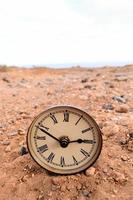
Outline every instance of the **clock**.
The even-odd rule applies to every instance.
[[[27,144],[29,152],[33,159],[41,166],[49,171],[60,174],[72,174],[77,173],[84,170],[92,165],[97,159],[100,154],[102,146],[102,137],[101,132],[97,124],[93,118],[88,114],[84,111],[78,108],[70,106],[56,106],[46,110],[38,115],[33,121],[30,126],[28,130],[27,137]]]

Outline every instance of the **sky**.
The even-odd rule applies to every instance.
[[[80,64],[81,63],[103,63],[107,64],[114,63],[133,63],[133,0],[0,0],[0,64],[21,66],[32,65],[44,65],[70,63]]]

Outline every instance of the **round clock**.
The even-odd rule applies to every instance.
[[[70,106],[57,106],[48,109],[37,116],[33,121],[28,130],[27,137],[27,143],[28,149],[30,153],[33,158],[39,165],[48,170],[55,173],[62,174],[72,174],[77,173],[84,170],[92,165],[96,160],[100,154],[102,146],[102,139],[101,132],[98,126],[95,121],[92,117],[82,110],[78,108]]]

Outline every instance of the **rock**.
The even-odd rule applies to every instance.
[[[3,77],[2,80],[5,82],[10,83],[9,79],[7,77]]]
[[[43,195],[39,195],[37,199],[38,200],[44,200],[44,196]]]
[[[103,127],[102,131],[105,136],[110,137],[118,133],[119,131],[119,126],[114,124],[114,125],[109,123],[106,127]]]
[[[133,141],[129,141],[127,147],[128,150],[133,152]]]
[[[19,151],[19,154],[22,156],[28,153],[28,151],[26,147],[22,146]]]
[[[61,183],[61,182],[60,178],[56,177],[53,177],[55,178],[52,178],[52,183],[55,185],[60,185]]]
[[[25,133],[26,132],[22,129],[18,129],[18,134],[20,135],[24,135]]]
[[[85,172],[86,176],[93,176],[95,173],[96,169],[93,167],[88,168]]]
[[[122,157],[121,155],[121,160],[124,161],[130,160],[129,159],[129,157],[125,155],[123,155]]]
[[[104,104],[102,107],[103,109],[108,110],[113,110],[114,109],[113,105],[109,103],[110,104]]]
[[[91,192],[86,190],[83,190],[82,194],[86,197],[91,197]]]
[[[10,141],[6,140],[1,143],[4,145],[9,145],[10,143]]]
[[[85,85],[84,88],[88,89],[92,89],[92,86],[90,85]]]
[[[126,100],[125,98],[122,94],[121,96],[116,96],[112,97],[112,99],[121,103],[126,103],[127,102],[127,98]]]
[[[127,113],[128,111],[128,107],[126,106],[120,106],[116,108],[115,111],[119,113]]]
[[[129,137],[132,138],[133,138],[133,132],[131,132],[130,134],[129,132]]]
[[[114,172],[113,176],[112,174],[114,180],[119,183],[122,184],[126,182],[127,182],[128,179],[125,177],[125,175],[119,172]]]
[[[126,145],[128,142],[129,141],[125,138],[121,138],[120,141],[120,145]]]
[[[88,78],[85,78],[81,80],[81,83],[86,83],[88,80]]]
[[[5,152],[10,152],[11,151],[11,147],[9,146],[7,146],[5,150]]]
[[[63,184],[60,189],[60,191],[65,192],[66,188],[66,185]]]
[[[17,135],[17,132],[10,132],[6,135],[10,136],[14,136]]]

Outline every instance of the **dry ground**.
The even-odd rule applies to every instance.
[[[93,69],[76,68],[55,70],[51,69],[34,69],[0,68],[0,200],[77,200],[93,199],[102,200],[133,200],[133,66],[125,66],[125,67]],[[90,170],[75,175],[63,176],[51,174],[37,165],[28,154],[22,156],[20,151],[22,147],[26,145],[26,136],[27,130],[34,117],[48,107],[60,104],[67,104],[77,106],[83,109],[93,116],[99,125],[103,134],[103,147],[102,152],[98,160]]]

